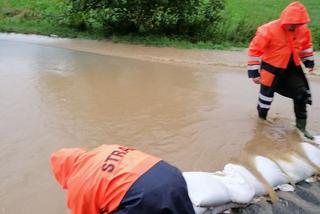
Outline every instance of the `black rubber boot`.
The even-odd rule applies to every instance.
[[[257,105],[257,109],[259,118],[263,120],[267,120],[267,117],[268,111],[269,110],[265,109],[259,107],[261,106]]]
[[[314,140],[314,136],[311,134],[306,130],[306,126],[307,120],[305,119],[296,119],[296,127],[305,135],[303,136],[311,140]]]

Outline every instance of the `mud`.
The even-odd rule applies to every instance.
[[[64,147],[84,147],[89,149],[104,144],[125,144],[158,156],[177,166],[184,171],[212,171],[221,170],[226,163],[233,162],[245,163],[251,155],[259,154],[271,157],[277,157],[296,150],[295,146],[301,140],[294,127],[293,106],[291,100],[276,95],[270,114],[271,123],[263,123],[256,117],[256,109],[258,86],[253,84],[247,77],[245,65],[246,61],[245,51],[180,50],[171,48],[158,48],[82,40],[74,40],[10,34],[0,34],[0,164],[0,213],[68,213],[65,204],[65,195],[51,174],[49,166],[49,156],[55,150]],[[315,132],[319,132],[320,100],[319,102],[320,77],[310,76],[310,83],[315,105],[308,108],[310,120],[308,126]]]

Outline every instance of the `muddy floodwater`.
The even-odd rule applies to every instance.
[[[271,123],[264,123],[257,119],[256,110],[258,87],[248,79],[245,66],[246,60],[245,51],[179,50],[168,48],[157,48],[81,40],[73,40],[9,34],[0,34],[0,214],[7,214],[58,214],[68,213],[65,203],[65,194],[53,177],[49,167],[49,157],[52,152],[63,147],[84,147],[89,149],[104,144],[122,144],[132,146],[160,157],[186,171],[214,171],[221,170],[225,164],[244,158],[249,154],[281,155],[294,149],[293,143],[302,141],[294,128],[293,105],[289,99],[276,95],[270,113]],[[309,128],[315,133],[320,131],[320,79],[316,76],[309,76],[314,104],[308,107],[309,113]]]

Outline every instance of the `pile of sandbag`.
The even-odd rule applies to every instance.
[[[254,166],[256,171],[261,175],[259,179],[252,172],[242,165],[232,164],[226,164],[223,170],[214,173],[202,172],[184,172],[183,174],[187,184],[189,196],[193,204],[196,214],[209,214],[220,213],[225,210],[244,204],[250,203],[254,197],[264,195],[268,193],[267,188],[269,186],[275,188],[278,186],[289,183],[294,184],[311,177],[320,169],[320,147],[307,143],[301,143],[301,150],[305,153],[303,155],[296,153],[288,154],[285,159],[278,159],[272,160],[262,156],[256,156],[254,160]],[[320,137],[316,140],[320,140]]]

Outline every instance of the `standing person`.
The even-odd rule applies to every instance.
[[[274,92],[293,99],[294,107],[294,111],[296,119],[296,126],[303,134],[307,138],[312,140],[315,138],[306,130],[307,118],[306,104],[312,104],[310,88],[307,80],[301,66],[301,60],[309,72],[313,72],[314,64],[313,48],[310,31],[306,25],[310,20],[308,13],[304,5],[299,2],[291,2],[282,12],[279,19],[275,20],[263,25],[258,28],[255,36],[250,44],[248,52],[248,76],[257,84],[261,84],[257,108],[259,117],[263,119],[267,119],[267,114],[273,100]]]
[[[180,171],[174,167],[156,157],[144,153],[138,150],[118,145],[103,145],[89,152],[79,148],[62,149],[51,154],[51,166],[56,179],[67,192],[67,206],[71,209],[73,214],[161,214],[194,214],[193,207],[188,195],[186,183]]]

